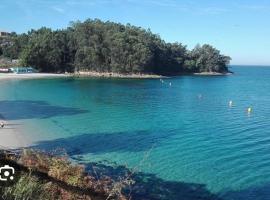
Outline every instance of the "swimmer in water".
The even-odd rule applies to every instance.
[[[232,107],[233,105],[233,103],[231,99],[229,102],[229,107]]]
[[[1,122],[0,125],[1,128],[4,128],[4,122]]]

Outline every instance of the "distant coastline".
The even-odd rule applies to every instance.
[[[80,71],[73,74],[76,77],[93,77],[112,78],[130,78],[141,79],[154,78],[152,79],[161,78],[168,78],[176,76],[190,75],[194,75],[198,76],[202,75],[203,76],[216,76],[231,75],[234,73],[232,72],[223,72],[225,73],[217,72],[209,72],[191,73],[182,73],[172,74],[167,76],[163,75],[152,74],[140,73],[123,73],[105,72],[87,71]]]
[[[166,78],[166,76],[158,75],[154,74],[138,73],[125,73],[127,74],[121,73],[108,72],[104,72],[86,71],[81,71],[74,73],[74,76],[77,77],[96,77],[113,78],[136,78],[140,79],[149,78]]]
[[[0,80],[20,79],[34,79],[49,78],[78,77],[84,77],[103,78],[113,78],[142,79],[149,79],[168,78],[168,77],[160,75],[150,74],[135,74],[137,73],[131,74],[133,73],[125,74],[120,73],[100,72],[96,72],[91,71],[87,72],[67,73],[28,73],[22,74],[4,73],[0,74]]]
[[[227,72],[223,73],[215,72],[211,72],[189,73],[181,73],[169,75],[167,76],[154,74],[138,73],[124,73],[106,72],[84,71],[79,71],[81,72],[71,73],[28,73],[22,74],[4,73],[0,73],[0,80],[21,79],[32,79],[53,78],[75,77],[81,78],[83,77],[96,78],[113,78],[134,79],[153,79],[168,78],[178,76],[187,76],[191,75],[198,76],[218,76],[231,75],[234,73],[232,72]]]

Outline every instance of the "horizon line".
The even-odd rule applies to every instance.
[[[261,64],[230,64],[227,66],[248,66],[253,67],[251,66],[258,67],[270,67],[270,64],[266,64],[268,65],[264,64],[263,65]]]

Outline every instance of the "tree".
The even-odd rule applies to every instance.
[[[228,70],[227,65],[228,65],[231,58],[220,54],[220,53],[221,52],[210,45],[206,44],[202,46],[198,45],[190,52],[190,57],[192,61],[188,63],[192,65],[188,67],[190,67],[199,72],[227,72]]]
[[[221,55],[219,51],[210,45],[197,46],[189,52],[186,47],[180,43],[166,43],[160,36],[140,27],[133,26],[129,24],[125,25],[108,21],[104,22],[98,19],[89,19],[83,22],[72,22],[68,28],[54,31],[47,28],[43,28],[36,30],[32,30],[25,34],[12,34],[7,42],[1,42],[2,54],[6,57],[13,59],[20,58],[24,66],[32,66],[43,72],[88,71],[127,73],[150,73],[166,75],[173,75],[185,72],[224,72],[228,71],[227,65],[231,59],[227,56]]]

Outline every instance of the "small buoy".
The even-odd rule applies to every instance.
[[[252,112],[252,108],[250,106],[247,110],[248,113],[251,113]]]
[[[231,99],[229,102],[229,106],[232,107],[233,103],[233,101]]]

